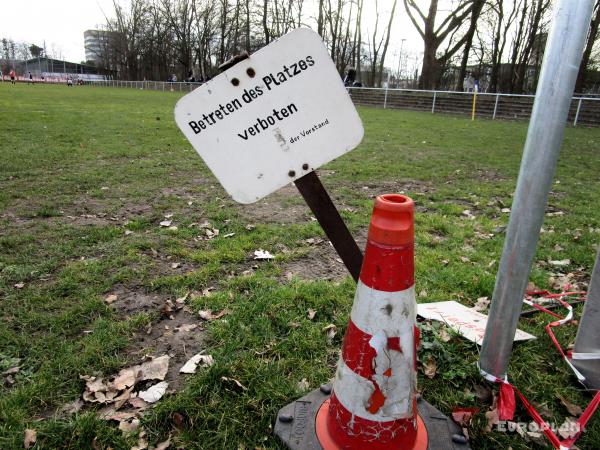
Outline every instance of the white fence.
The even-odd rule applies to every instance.
[[[531,116],[535,95],[488,93],[479,93],[475,96],[471,93],[465,92],[399,89],[361,88],[349,88],[349,92],[355,104],[394,109],[409,109],[414,110],[465,115],[471,116],[474,109],[476,118],[503,119],[527,119]],[[572,100],[568,119],[573,125],[600,126],[600,98],[575,96]]]
[[[372,88],[348,88],[349,93],[355,104],[364,106],[379,107],[386,109],[402,109],[471,116],[474,108],[476,118],[501,119],[530,119],[535,95],[488,93],[478,93],[475,98],[473,93],[454,91]],[[575,96],[572,100],[568,120],[574,126],[580,125],[596,127],[600,125],[600,97]],[[168,92],[191,92],[202,83],[179,82],[135,81],[107,80],[109,81],[85,81],[87,85],[111,87],[120,87],[153,90]]]

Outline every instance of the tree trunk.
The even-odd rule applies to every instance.
[[[587,69],[589,62],[600,24],[600,0],[597,0],[595,7],[596,13],[590,25],[590,29],[588,34],[587,43],[582,58],[577,78],[575,89],[575,93],[582,93],[584,88]]]
[[[245,34],[245,49],[249,54],[251,50],[250,33],[250,0],[246,0],[245,4],[246,8],[246,13]]]
[[[324,29],[323,10],[323,8],[324,0],[319,0],[319,8],[318,12],[317,29],[318,34],[322,37],[324,37],[323,33]],[[268,0],[265,0],[265,6],[267,1]]]
[[[477,22],[481,13],[485,0],[474,0],[471,15],[470,25],[466,35],[466,40],[461,63],[456,89],[458,91],[462,90],[462,84],[466,74],[466,70],[473,39],[477,26]]]
[[[423,62],[421,72],[421,76],[419,80],[419,89],[435,89],[437,81],[439,77],[439,63],[436,58],[435,49],[435,44],[425,42],[425,49],[423,57]]]
[[[268,45],[270,42],[270,34],[267,21],[268,17],[268,0],[264,0],[263,7],[263,15],[262,20],[263,30],[265,38],[265,45]]]
[[[384,64],[389,42],[390,38],[391,29],[397,3],[397,0],[394,0],[388,24],[386,38],[382,52],[379,64],[379,86],[382,86],[383,76]]]

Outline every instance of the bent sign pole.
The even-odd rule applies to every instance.
[[[358,281],[363,258],[363,254],[348,229],[316,173],[314,171],[307,174],[295,181],[296,186],[323,229],[354,280]]]
[[[175,109],[176,123],[232,198],[241,203],[253,203],[291,182],[295,183],[353,277],[358,279],[362,254],[317,176],[313,170],[355,148],[361,142],[364,132],[362,123],[321,38],[313,30],[300,28],[280,38],[250,56],[244,55],[223,65],[226,71],[179,100]]]
[[[543,221],[548,194],[553,180],[575,83],[592,14],[593,0],[559,0],[556,5],[546,48],[522,160],[503,250],[493,295],[479,363],[481,371],[501,379],[505,376],[520,313],[524,294]]]

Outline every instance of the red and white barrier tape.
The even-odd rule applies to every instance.
[[[500,384],[500,389],[497,408],[499,420],[513,420],[516,404],[515,391],[529,414],[555,448],[561,450],[569,450],[584,431],[585,426],[600,404],[600,391],[597,392],[577,421],[578,430],[572,437],[562,440],[558,437],[522,393],[508,381],[508,377],[501,379],[479,368],[482,376],[488,381]],[[585,299],[586,292],[565,292],[558,294],[552,294],[547,291],[532,291],[526,293],[525,303],[539,310],[547,313],[559,319],[546,325],[545,329],[553,343],[565,361],[573,371],[580,382],[585,381],[585,377],[573,366],[570,359],[600,359],[600,353],[575,353],[576,357],[570,352],[565,352],[560,345],[551,328],[562,325],[572,320],[573,316],[573,307],[562,299],[568,296],[577,296],[581,299]],[[569,311],[564,318],[542,306],[531,301],[534,296],[556,300]]]

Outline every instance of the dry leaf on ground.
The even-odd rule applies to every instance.
[[[37,439],[37,431],[34,429],[26,429],[25,431],[23,444],[25,449],[28,449],[36,443]]]
[[[309,320],[313,320],[315,316],[317,311],[309,308],[307,312],[307,316]]]
[[[172,223],[172,221],[170,220],[163,220],[165,221],[161,221],[160,224],[161,227],[170,227]]]
[[[486,310],[488,308],[490,301],[487,297],[481,297],[477,299],[476,303],[473,308],[477,311],[481,312]]]
[[[149,403],[154,403],[158,401],[165,394],[168,387],[168,382],[163,381],[156,384],[144,391],[140,391],[138,394],[139,398],[141,398],[145,401]]]
[[[184,324],[180,326],[175,328],[175,331],[182,332],[189,332],[197,328],[199,326],[196,324]]]
[[[118,296],[114,294],[111,294],[106,297],[104,301],[107,304],[111,304],[118,299]]]
[[[148,448],[148,443],[145,437],[146,436],[146,432],[142,430],[139,435],[138,440],[138,444],[135,446],[130,449],[132,450],[144,450]]]
[[[449,342],[451,339],[452,338],[450,334],[446,329],[447,328],[441,328],[439,332],[439,337],[441,341],[445,342]]]
[[[170,356],[168,355],[163,355],[148,362],[128,368],[122,369],[113,382],[114,387],[120,390],[122,390],[132,386],[139,381],[152,380],[163,380],[168,371]]]
[[[20,366],[14,366],[2,372],[2,375],[6,376],[9,375],[13,375],[17,374],[20,370]]]
[[[14,287],[18,289],[22,289],[25,285],[25,283],[24,282],[21,282],[14,284]]]
[[[208,367],[214,365],[214,358],[210,355],[204,355],[200,353],[190,358],[180,369],[179,373],[194,374],[196,371],[199,364],[202,367]]]
[[[548,263],[553,266],[558,267],[565,267],[569,265],[570,265],[571,262],[570,259],[565,259],[561,260],[549,260]]]
[[[561,395],[557,395],[558,398],[561,402],[566,408],[571,415],[578,417],[583,413],[583,411],[581,407],[571,402],[562,396]]]
[[[435,377],[437,370],[437,366],[436,362],[434,358],[430,356],[427,361],[423,363],[424,375],[431,379]]]
[[[154,446],[154,450],[165,450],[169,448],[171,443],[170,442],[170,435],[169,438],[167,440],[160,443],[155,447]]]
[[[474,415],[479,412],[479,408],[475,407],[469,407],[465,408],[461,407],[455,407],[452,412],[452,418],[456,423],[462,427],[467,427],[469,426]]]
[[[302,380],[297,383],[297,385],[298,391],[303,392],[308,391],[310,388],[310,384],[305,377]]]
[[[246,391],[247,389],[241,382],[233,378],[223,376],[222,375],[221,380],[228,383],[233,386],[239,390]]]
[[[274,257],[270,252],[261,249],[254,251],[254,259],[257,260],[270,260],[274,258]]]
[[[334,324],[330,324],[325,327],[324,327],[322,331],[326,332],[327,338],[330,343],[331,343],[337,332],[337,328]]]
[[[226,315],[231,313],[232,312],[228,309],[224,309],[218,313],[213,313],[212,310],[200,310],[199,313],[200,318],[207,321],[216,320],[221,318]]]
[[[494,407],[494,408],[486,412],[485,415],[487,422],[485,429],[486,432],[491,432],[495,424],[496,425],[499,421],[499,414],[497,408]]]
[[[121,421],[119,424],[118,428],[124,433],[132,433],[138,430],[138,429],[140,425],[140,420],[136,418],[135,418],[130,421]]]

